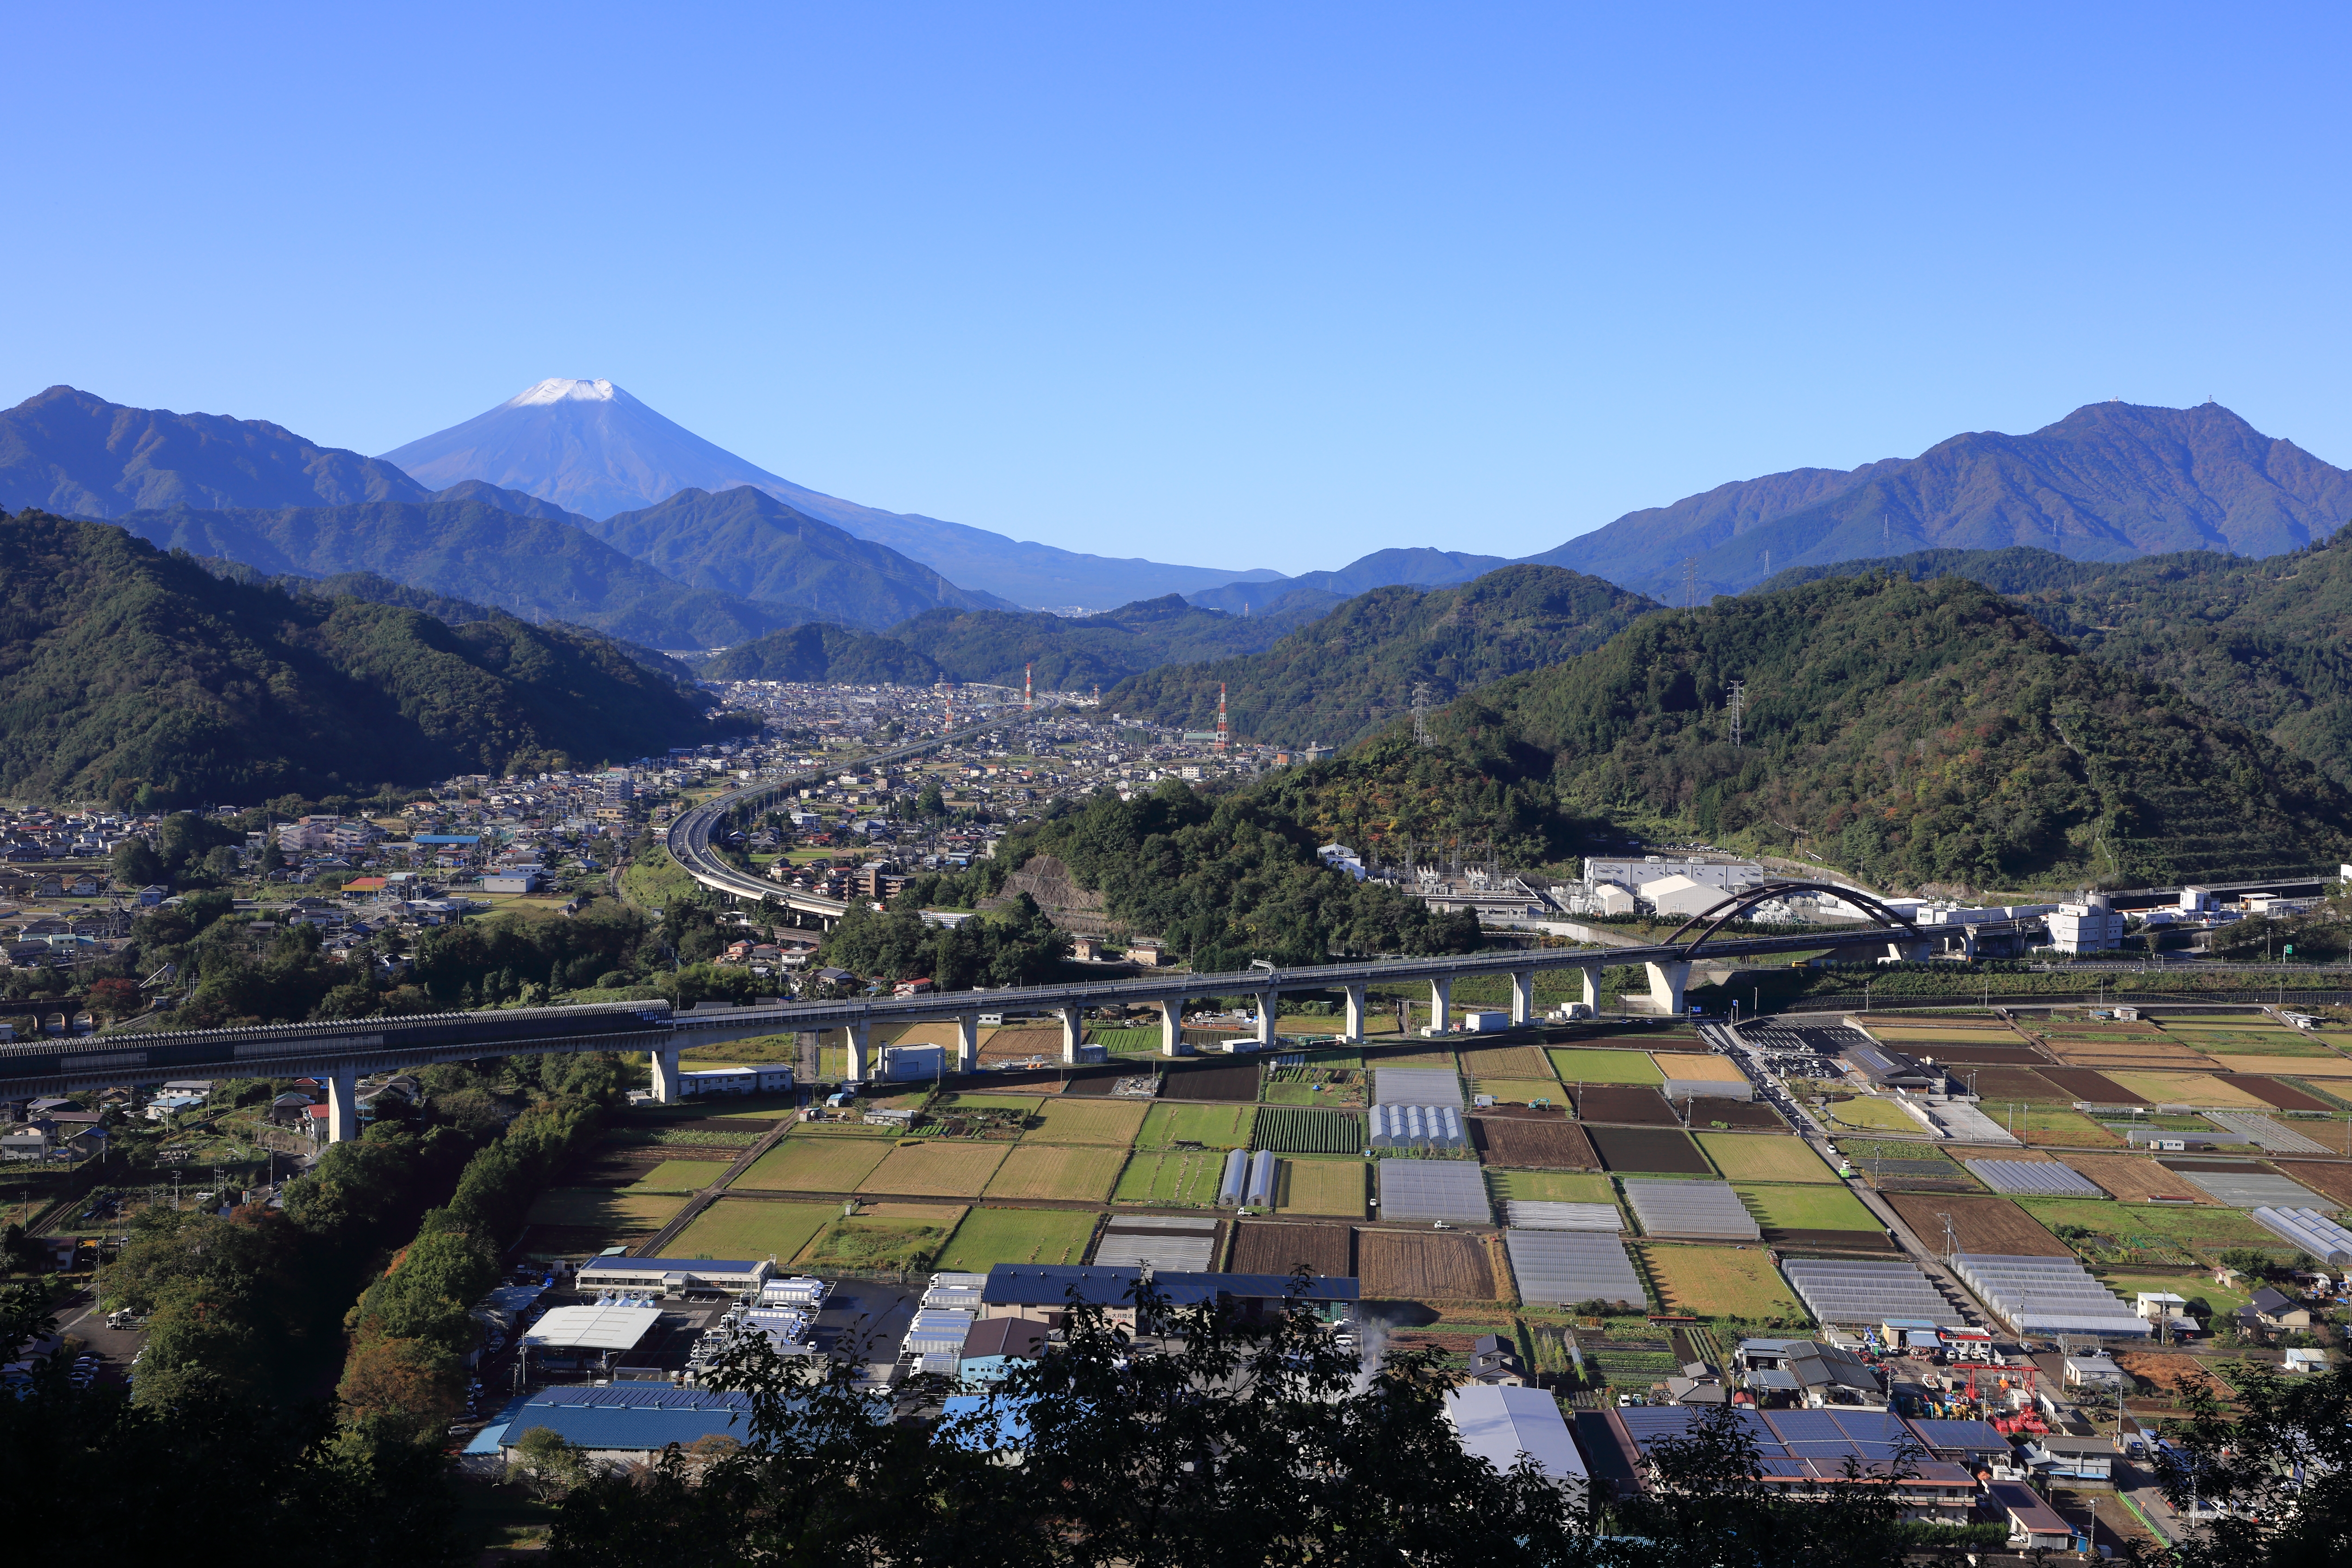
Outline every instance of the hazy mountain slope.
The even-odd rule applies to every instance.
[[[889,549],[796,510],[761,489],[742,486],[719,493],[687,489],[656,506],[586,523],[583,530],[682,583],[802,611],[801,618],[817,618],[879,629],[938,606],[977,608],[996,606],[991,596],[966,590]]]
[[[456,772],[550,766],[557,754],[582,764],[654,752],[705,731],[698,707],[674,683],[640,669],[604,638],[500,616],[454,627],[418,612],[348,598],[323,599],[221,580],[190,559],[163,553],[119,527],[25,511],[0,522],[0,792],[51,801],[107,797],[116,785],[146,784],[170,800],[253,803],[275,795],[371,792],[381,783],[425,784]]]
[[[1397,585],[1428,587],[1457,584],[1509,563],[1507,558],[1424,548],[1398,548],[1372,552],[1338,570],[1231,583],[1186,595],[1194,605],[1237,612],[1247,606],[1255,610],[1271,609],[1291,595],[1319,593],[1341,600],[1381,587]]]
[[[571,622],[658,647],[687,648],[727,644],[759,636],[800,618],[792,611],[680,584],[568,522],[516,516],[480,500],[385,503],[331,508],[140,511],[120,519],[125,527],[163,547],[243,562],[267,573],[321,576],[366,571],[413,587],[495,605],[520,616]]]
[[[321,447],[268,422],[128,407],[58,384],[0,414],[0,510],[33,507],[61,514],[109,519],[140,509],[173,507],[264,507],[335,505],[374,500],[425,501],[428,492],[395,466],[350,451]]]
[[[1914,459],[1878,462],[1843,476],[1814,469],[1720,489],[1665,509],[1635,513],[1533,559],[1572,565],[1680,602],[1685,558],[1693,558],[1701,595],[1753,586],[1773,570],[1932,549],[2056,545],[2069,557],[2104,560],[2199,548],[2260,555],[2297,548],[2352,520],[2352,474],[2260,432],[2218,404],[2180,410],[2107,403],[2087,405],[2029,436],[1983,432],[1953,437]]]
[[[2115,563],[2074,563],[2042,550],[2017,548],[1995,552],[1938,551],[1779,574],[1767,590],[1825,577],[1886,570],[1917,580],[1947,575],[1963,577],[2011,596],[2057,634],[2101,661],[2168,681],[2208,708],[2256,730],[2352,786],[2352,531],[2305,549],[2257,560],[2195,551]]]
[[[1107,708],[1163,724],[1199,728],[1213,722],[1220,684],[1225,687],[1232,727],[1250,739],[1280,743],[1344,743],[1372,731],[1412,704],[1413,685],[1427,681],[1439,704],[1482,682],[1559,661],[1599,646],[1654,604],[1599,579],[1549,566],[1514,565],[1486,574],[1469,584],[1423,593],[1405,586],[1376,589],[1285,637],[1263,652],[1209,663],[1166,666],[1138,676],[1105,694]]]
[[[804,513],[888,547],[962,585],[1017,605],[1043,607],[1114,605],[1153,595],[1192,590],[1260,574],[1210,567],[1192,567],[1069,552],[921,515],[888,512],[814,491],[760,468],[680,426],[609,382],[554,378],[539,384],[487,413],[386,453],[383,458],[427,484],[445,487],[473,479],[528,492],[589,518],[646,509],[688,489],[716,492],[753,486]]]
[[[1171,661],[1193,660],[1265,647],[1296,622],[1272,617],[1247,617],[1199,608],[1172,594],[1087,617],[1065,617],[1034,612],[931,612],[892,629],[892,636],[934,658],[948,679],[1019,686],[1028,665],[1037,689],[1083,690],[1097,685],[1108,689],[1130,676]]]
[[[940,667],[924,654],[890,637],[829,624],[809,623],[728,648],[704,663],[699,675],[710,680],[764,680],[856,685],[929,685],[941,679]]]
[[[1399,725],[1340,761],[1277,785],[1287,806],[1318,829],[1365,837],[1466,834],[1557,857],[1571,848],[1582,825],[1603,820],[1654,837],[1695,834],[1718,845],[1820,858],[1888,885],[2021,889],[2101,881],[2131,887],[2338,861],[2352,846],[2352,796],[2316,768],[2168,686],[2074,651],[2021,606],[1958,577],[1921,583],[1874,574],[1643,617],[1596,652],[1472,692],[1437,718],[1440,763],[1420,757]],[[1743,744],[1729,743],[1724,699],[1732,679],[1748,684]]]

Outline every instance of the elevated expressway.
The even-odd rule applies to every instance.
[[[1344,1036],[1361,1039],[1370,985],[1427,983],[1434,1027],[1451,1024],[1451,986],[1460,979],[1491,975],[1508,977],[1514,1024],[1532,1022],[1537,974],[1566,969],[1581,970],[1585,1001],[1596,1004],[1602,968],[1643,964],[1650,979],[1649,1012],[1679,1016],[1693,957],[1757,956],[1861,947],[1916,957],[1927,940],[1896,917],[1879,927],[1783,935],[1704,935],[1702,941],[1626,947],[1502,951],[1213,973],[1177,973],[913,996],[677,1008],[660,1000],[308,1023],[221,1030],[112,1034],[0,1045],[0,1098],[62,1094],[79,1089],[187,1079],[315,1077],[328,1086],[331,1138],[357,1136],[356,1083],[361,1075],[497,1056],[591,1051],[645,1051],[651,1057],[657,1099],[678,1098],[680,1052],[700,1046],[774,1034],[843,1029],[849,1040],[848,1078],[863,1081],[872,1068],[871,1031],[877,1026],[947,1020],[957,1025],[956,1072],[975,1071],[979,1019],[983,1013],[1049,1014],[1059,1019],[1064,1062],[1076,1062],[1084,1009],[1109,1005],[1154,1007],[1160,1015],[1162,1054],[1181,1054],[1181,1022],[1187,999],[1246,994],[1256,1001],[1259,1047],[1271,1047],[1277,998],[1287,991],[1338,991],[1345,996]]]

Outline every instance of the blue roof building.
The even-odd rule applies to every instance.
[[[751,1402],[743,1394],[675,1388],[660,1384],[622,1384],[606,1387],[573,1386],[544,1389],[510,1403],[467,1447],[467,1454],[505,1453],[508,1457],[525,1433],[543,1426],[599,1460],[643,1463],[674,1443],[686,1447],[707,1436],[721,1435],[748,1441]]]

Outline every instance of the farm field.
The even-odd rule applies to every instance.
[[[1320,1086],[1308,1082],[1286,1081],[1265,1083],[1262,1092],[1263,1101],[1267,1104],[1302,1107],[1344,1105],[1361,1101],[1360,1089],[1351,1094],[1349,1089]]]
[[[2352,1166],[2312,1162],[2279,1161],[2275,1163],[2284,1174],[2339,1205],[2352,1206]],[[2297,1129],[2311,1136],[2318,1131],[2304,1123],[2296,1123]]]
[[[1727,1130],[1751,1130],[1785,1133],[1790,1131],[1788,1122],[1768,1103],[1760,1100],[1743,1102],[1717,1099],[1696,1105],[1691,1113],[1691,1127]]]
[[[1713,1175],[1713,1170],[1687,1135],[1678,1130],[1601,1127],[1585,1129],[1605,1166],[1609,1171],[1677,1174]]]
[[[2063,1163],[2124,1203],[2148,1202],[2162,1198],[2184,1199],[2200,1205],[2211,1205],[2214,1201],[2200,1189],[2147,1156],[2122,1154],[2069,1154]]]
[[[1652,1277],[1668,1310],[1707,1318],[1737,1316],[1752,1320],[1782,1317],[1800,1323],[1809,1319],[1764,1249],[1645,1241],[1633,1244],[1645,1250]]]
[[[620,1188],[552,1188],[541,1196],[530,1212],[529,1220],[531,1225],[597,1229],[619,1237],[648,1234],[658,1230],[683,1207],[682,1196],[631,1194]]]
[[[2073,1258],[2074,1252],[2016,1204],[2001,1198],[1958,1194],[1887,1193],[1883,1194],[1909,1227],[1933,1252],[1944,1249],[1944,1214],[1950,1216],[1958,1251],[2001,1256]]]
[[[1082,1211],[980,1206],[969,1210],[937,1258],[935,1267],[940,1270],[984,1272],[996,1264],[1075,1264],[1083,1260],[1097,1216]]]
[[[1665,1080],[1647,1051],[1627,1049],[1557,1048],[1548,1052],[1555,1072],[1563,1084],[1593,1084],[1660,1085]]]
[[[1774,1231],[1859,1231],[1879,1233],[1885,1228],[1851,1192],[1843,1187],[1741,1185],[1736,1189],[1762,1225]]]
[[[2168,1292],[2192,1300],[2202,1298],[2221,1314],[2229,1314],[2251,1303],[2250,1294],[2241,1289],[2216,1283],[2210,1270],[2165,1271],[2122,1268],[2095,1270],[2101,1282],[2126,1301],[2133,1301],[2137,1292]]]
[[[1709,1054],[1654,1052],[1651,1058],[1660,1069],[1664,1079],[1677,1081],[1742,1083],[1748,1081],[1738,1066],[1728,1058]]]
[[[2269,1108],[2267,1100],[2209,1073],[2179,1073],[2109,1070],[2106,1075],[2151,1103],[2173,1103],[2260,1110]]]
[[[1489,1165],[1558,1170],[1593,1170],[1601,1163],[1584,1129],[1564,1118],[1469,1117],[1467,1130],[1482,1162]]]
[[[1654,1126],[1679,1126],[1679,1118],[1658,1089],[1643,1086],[1587,1086],[1574,1091],[1574,1104],[1579,1120],[1589,1122],[1609,1122]]]
[[[1314,1276],[1344,1278],[1354,1275],[1354,1228],[1345,1224],[1288,1224],[1249,1219],[1240,1221],[1232,1259],[1234,1272],[1287,1275],[1303,1263]]]
[[[992,1199],[1054,1199],[1102,1202],[1108,1199],[1128,1157],[1126,1150],[1091,1145],[1053,1145],[1025,1142],[1013,1148],[986,1185],[983,1195]]]
[[[908,1146],[891,1148],[887,1156],[856,1188],[861,1192],[931,1196],[979,1197],[1012,1147],[1002,1143],[965,1143],[931,1140]]]
[[[2099,1105],[2130,1105],[2141,1103],[2140,1098],[2126,1088],[2096,1069],[2078,1067],[2051,1067],[2041,1069],[2040,1076],[2057,1087],[2070,1102],[2085,1101]]]
[[[901,1214],[866,1214],[830,1220],[795,1261],[803,1268],[889,1273],[929,1271],[940,1248],[962,1218],[962,1210],[951,1207],[929,1211],[937,1217],[915,1217]]]
[[[2019,1206],[2046,1227],[2074,1224],[2130,1244],[2133,1237],[2157,1238],[2209,1256],[2234,1247],[2267,1247],[2291,1253],[2292,1249],[2240,1210],[2219,1206],[2189,1207],[2166,1205],[2127,1205],[2093,1200],[2035,1198],[2019,1199]]]
[[[1562,1172],[1489,1169],[1486,1174],[1488,1190],[1492,1199],[1544,1202],[1616,1203],[1616,1193],[1611,1179],[1603,1174]]]
[[[839,1214],[839,1205],[828,1203],[801,1204],[723,1196],[708,1205],[666,1249],[668,1257],[755,1260],[772,1257],[789,1264],[825,1224]]]
[[[1366,1164],[1358,1158],[1285,1156],[1278,1161],[1273,1211],[1281,1215],[1363,1217],[1366,1206]]]
[[[1459,1053],[1463,1070],[1475,1078],[1551,1080],[1552,1075],[1551,1061],[1543,1048],[1534,1046],[1484,1047],[1465,1047]]]
[[[2287,1110],[2334,1114],[2337,1108],[2316,1097],[2309,1089],[2266,1076],[2244,1076],[2224,1075],[2222,1081],[2232,1088],[2242,1089],[2270,1106]]]
[[[845,1193],[856,1191],[860,1183],[892,1152],[891,1141],[881,1138],[826,1138],[792,1134],[762,1156],[731,1185],[742,1189]]]
[[[1355,1153],[1366,1147],[1365,1123],[1358,1113],[1271,1106],[1258,1108],[1251,1137],[1255,1147],[1283,1152],[1322,1153]]]
[[[1497,1102],[1524,1105],[1538,1101],[1553,1105],[1565,1105],[1568,1097],[1556,1079],[1546,1078],[1539,1079],[1473,1079],[1471,1087],[1474,1094],[1492,1096]]]
[[[1834,1184],[1839,1178],[1800,1138],[1765,1135],[1699,1132],[1694,1136],[1717,1170],[1731,1181],[1815,1183]]]
[[[2325,1079],[2352,1078],[2352,1059],[2331,1051],[2316,1049],[2309,1056],[2266,1053],[2231,1054],[2221,1058],[2231,1073],[2274,1074]]]
[[[728,1169],[730,1162],[668,1160],[655,1166],[629,1184],[626,1190],[633,1194],[690,1194],[707,1187]]]
[[[1919,1133],[1924,1136],[1926,1130],[1901,1108],[1886,1100],[1873,1097],[1859,1097],[1855,1099],[1832,1101],[1823,1111],[1832,1127],[1849,1127],[1870,1131]]]
[[[2018,1107],[2013,1115],[2008,1106],[1986,1102],[1978,1109],[2005,1128],[2012,1128],[2020,1141],[2027,1145],[2097,1149],[2121,1147],[2123,1140],[2084,1113],[2047,1105]]]
[[[1120,1172],[1113,1194],[1114,1202],[1146,1205],[1211,1207],[1215,1206],[1226,1154],[1214,1151],[1137,1151],[1130,1156]]]
[[[1145,1121],[1148,1107],[1136,1101],[1093,1099],[1063,1099],[1043,1103],[1038,1114],[1041,1122],[1028,1132],[1028,1140],[1040,1142],[1104,1144],[1124,1148],[1131,1143]]]
[[[1165,1148],[1180,1142],[1195,1142],[1211,1148],[1227,1149],[1248,1146],[1258,1111],[1255,1106],[1223,1104],[1195,1105],[1163,1104],[1151,1106],[1135,1140],[1137,1148]]]
[[[1965,1070],[1961,1076],[1984,1100],[2069,1103],[2075,1098],[2041,1072],[2028,1068],[1988,1066]],[[2141,1097],[2126,1092],[2123,1103],[2137,1100]]]
[[[1357,1231],[1356,1245],[1361,1295],[1367,1300],[1493,1300],[1497,1295],[1495,1277],[1484,1239],[1468,1234],[1369,1229]]]
[[[1036,1116],[1044,1101],[1036,1096],[979,1092],[957,1091],[944,1098],[940,1108],[944,1110],[994,1110],[1017,1111],[1025,1118]]]
[[[1260,1069],[1255,1062],[1171,1069],[1162,1075],[1160,1091],[1164,1099],[1235,1102],[1255,1102],[1260,1088]]]

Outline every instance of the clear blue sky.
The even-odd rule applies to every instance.
[[[62,381],[124,403],[269,418],[320,440],[376,453],[476,414],[547,375],[608,376],[685,426],[802,484],[1083,550],[1297,572],[1397,544],[1527,554],[1635,509],[1756,473],[1910,454],[1962,429],[2032,429],[2090,400],[2224,404],[2335,462],[2352,462],[2347,277],[2352,190],[2341,74],[2352,11],[2324,5],[1609,6],[11,6],[4,405]]]

